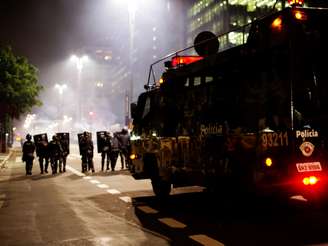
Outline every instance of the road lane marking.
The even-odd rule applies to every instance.
[[[15,162],[18,163],[22,163],[22,158],[20,157],[16,157]]]
[[[77,170],[70,166],[66,165],[66,169],[70,171],[78,176],[82,177],[87,176],[85,174]]]
[[[105,184],[98,184],[97,187],[104,189],[109,188],[109,186]]]
[[[67,165],[66,168],[73,173],[79,176],[93,184],[97,184],[97,187],[104,189],[110,188],[109,187],[109,186],[105,184],[101,184],[101,182],[97,180],[92,179],[92,177],[87,176],[84,174],[78,171],[72,167]],[[121,192],[115,189],[108,189],[107,192],[111,194],[121,194]],[[131,202],[131,198],[129,197],[120,197],[120,199],[128,203]]]
[[[224,244],[218,241],[207,236],[202,234],[197,234],[199,235],[193,235],[188,237],[195,241],[203,245],[210,246],[224,246]]]
[[[165,224],[170,227],[173,228],[178,228],[180,229],[185,228],[188,226],[172,218],[159,218],[161,219],[157,219],[162,223]]]
[[[69,154],[68,158],[72,159],[76,159],[82,157],[80,155],[76,154]]]
[[[138,206],[137,208],[145,213],[150,214],[154,214],[158,213],[158,211],[148,206]]]
[[[100,184],[100,181],[96,180],[91,180],[93,179],[89,180],[90,183],[95,184]]]
[[[107,192],[111,194],[120,194],[121,192],[115,189],[108,189]]]
[[[123,196],[118,198],[127,203],[131,203],[132,201],[131,197],[127,196]]]

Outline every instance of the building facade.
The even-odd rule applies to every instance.
[[[247,38],[247,24],[251,23],[252,21],[273,11],[283,8],[285,5],[284,1],[268,0],[195,0],[188,6],[187,19],[187,45],[189,46],[193,45],[193,41],[197,34],[203,31],[210,31],[217,35],[223,35],[219,37],[221,51],[222,50],[236,45],[242,44]]]
[[[187,41],[187,46],[192,46],[196,35],[203,31],[210,31],[217,35],[220,35],[219,39],[220,43],[220,49],[223,50],[233,46],[241,44],[246,41],[248,30],[247,24],[251,23],[254,20],[272,12],[283,8],[288,5],[288,0],[196,0],[191,1],[187,9],[187,15],[186,19],[187,27],[187,31],[186,35]],[[305,0],[304,5],[306,7],[328,7],[327,1],[323,0]]]

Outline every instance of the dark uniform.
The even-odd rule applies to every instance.
[[[34,156],[35,146],[34,142],[31,141],[32,137],[30,134],[27,134],[26,139],[27,141],[24,142],[23,147],[23,152],[22,161],[26,163],[26,175],[32,175],[32,171]]]
[[[62,172],[66,172],[66,165],[67,157],[69,153],[69,133],[58,133],[56,134],[58,138],[61,145],[62,151],[61,153],[61,157],[59,163],[59,171]]]
[[[129,168],[129,158],[131,146],[130,141],[130,136],[127,130],[126,129],[122,129],[122,130],[118,136],[119,141],[120,155],[121,163],[121,167],[123,170],[125,165],[125,168]]]
[[[109,170],[110,157],[111,151],[111,137],[109,133],[107,132],[106,131],[105,136],[101,136],[99,142],[100,140],[101,148],[101,167],[102,172],[104,170],[105,158],[106,160],[106,170]]]
[[[93,163],[93,153],[94,149],[93,142],[91,138],[86,131],[85,133],[84,131],[82,138],[81,136],[80,145],[80,153],[82,157],[82,172],[85,172],[89,170],[92,170],[92,172],[96,172],[95,171]]]
[[[62,154],[63,151],[61,145],[56,136],[53,136],[52,141],[50,141],[49,146],[49,153],[51,165],[52,170],[52,174],[56,174],[57,172],[58,166],[58,162],[60,161]]]
[[[36,146],[36,152],[39,159],[40,171],[42,175],[44,171],[47,173],[48,173],[47,168],[48,170],[49,163],[49,159],[48,142],[47,135],[45,134],[42,134],[38,135],[34,135],[34,139]]]
[[[112,137],[111,148],[111,155],[110,153],[111,161],[111,170],[114,171],[115,169],[116,164],[117,160],[120,150],[120,144],[119,137],[119,133],[115,132],[113,138]]]

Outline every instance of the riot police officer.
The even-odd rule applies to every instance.
[[[57,172],[58,166],[58,162],[59,162],[63,151],[60,143],[55,135],[52,137],[52,141],[50,141],[49,146],[49,153],[51,165],[52,170],[52,174],[56,174]]]
[[[59,171],[62,172],[66,172],[66,165],[67,157],[69,153],[69,133],[58,133],[58,139],[60,143],[61,147],[61,155],[59,163]]]
[[[27,134],[26,136],[26,140],[23,145],[23,152],[22,161],[26,163],[26,175],[32,175],[32,171],[34,156],[35,146],[34,142],[31,141],[32,137],[30,134]]]
[[[92,172],[96,172],[95,171],[93,163],[93,152],[94,148],[92,139],[91,138],[87,132],[84,132],[81,138],[80,145],[80,149],[82,158],[82,172],[85,172],[89,170],[92,170]]]
[[[116,164],[117,160],[120,150],[119,133],[117,132],[115,132],[113,138],[112,137],[111,148],[111,155],[110,153],[111,161],[111,170],[114,171],[115,169]]]
[[[45,173],[48,173],[47,168],[48,170],[49,162],[48,144],[48,142],[46,137],[47,136],[43,134],[42,133],[41,138],[37,143],[36,141],[36,146],[37,152],[39,159],[40,171],[42,175],[45,170]]]
[[[110,157],[111,149],[111,137],[109,132],[106,132],[105,135],[100,138],[102,148],[101,153],[101,170],[104,171],[104,170],[105,158],[106,160],[106,170],[109,170]]]
[[[127,130],[123,128],[119,134],[118,135],[119,145],[120,153],[121,165],[121,169],[125,169],[124,168],[125,165],[125,168],[129,168],[129,161],[130,161],[129,157],[131,145],[130,142],[130,136]]]

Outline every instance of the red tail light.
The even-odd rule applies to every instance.
[[[309,176],[311,177],[307,177],[303,178],[303,184],[306,185],[313,185],[317,184],[319,180],[318,178],[314,176]]]

